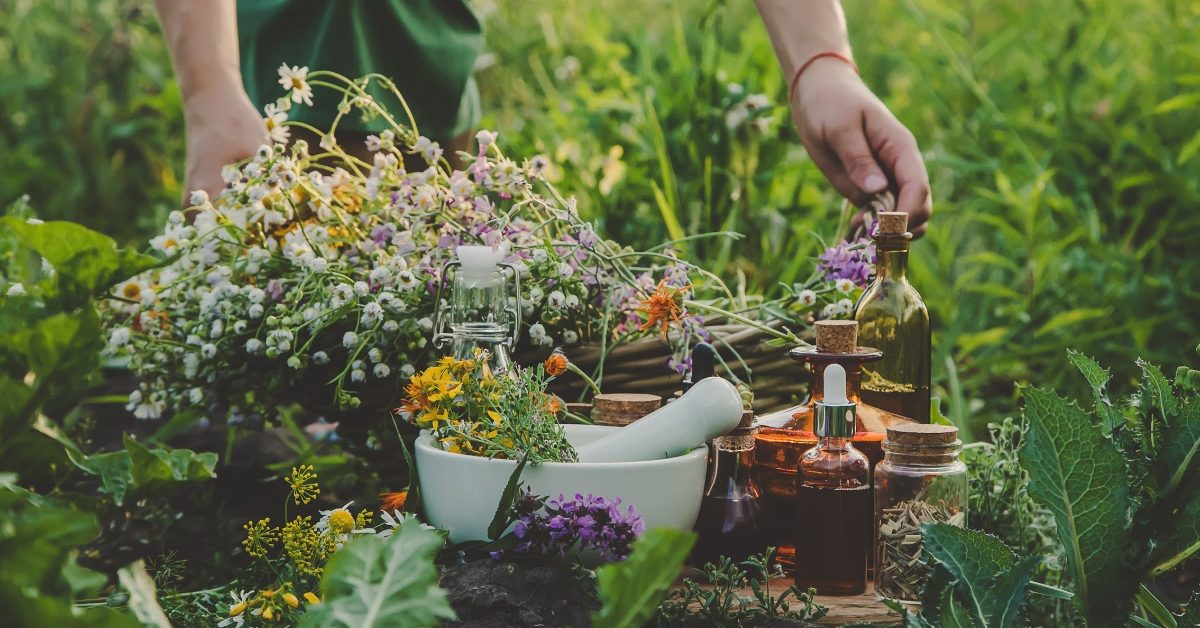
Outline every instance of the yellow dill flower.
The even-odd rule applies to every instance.
[[[284,526],[281,532],[282,545],[292,563],[299,572],[317,577],[321,576],[324,562],[332,551],[331,545],[315,527],[310,516],[296,517]]]
[[[292,497],[296,505],[305,505],[316,499],[320,492],[317,475],[312,465],[302,465],[298,467],[293,467],[290,475],[284,480],[291,488]]]
[[[243,527],[246,532],[246,538],[241,542],[247,553],[254,558],[263,558],[279,539],[279,531],[270,526],[270,518],[265,518],[255,522],[247,521]]]

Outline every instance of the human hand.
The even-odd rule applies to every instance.
[[[262,115],[256,110],[242,89],[216,90],[211,93],[198,94],[185,104],[187,136],[187,158],[184,193],[184,206],[188,205],[187,199],[193,190],[205,190],[212,199],[226,186],[220,174],[223,167],[253,155],[259,147],[270,143]]]
[[[809,155],[838,191],[858,207],[865,207],[874,195],[889,189],[897,191],[896,211],[909,213],[908,229],[917,237],[923,235],[932,212],[932,203],[927,171],[913,135],[867,87],[849,65],[840,60],[829,58],[816,60],[800,77],[792,104],[794,122]],[[854,219],[861,224],[863,213]]]

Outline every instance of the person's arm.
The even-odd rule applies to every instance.
[[[809,155],[837,189],[858,206],[864,207],[874,194],[890,189],[897,191],[897,210],[909,213],[909,229],[918,236],[924,233],[932,208],[928,176],[914,137],[860,79],[851,65],[836,57],[823,57],[813,61],[803,72],[796,86],[791,103],[795,124]],[[832,52],[850,57],[851,52],[842,9],[839,0],[755,0],[788,82],[801,67],[819,53]]]
[[[253,155],[259,146],[269,143],[262,117],[249,100],[242,83],[236,25],[235,0],[155,0],[160,20],[165,33],[183,100],[187,137],[187,161],[184,198],[192,190],[203,189],[213,197],[224,187],[219,171],[225,165]]]

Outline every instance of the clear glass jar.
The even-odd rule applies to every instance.
[[[944,522],[961,527],[967,524],[968,488],[967,468],[958,457],[963,447],[953,426],[923,424],[899,424],[889,428],[882,444],[884,459],[875,467],[874,488],[876,546],[876,592],[879,597],[917,603],[928,571],[920,562],[921,544],[921,523]]]

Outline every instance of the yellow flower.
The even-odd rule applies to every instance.
[[[261,558],[265,557],[270,548],[274,546],[280,536],[278,530],[270,526],[270,518],[265,518],[255,522],[246,522],[243,527],[246,532],[246,537],[241,543],[250,557]]]
[[[502,416],[494,410],[487,410],[486,412],[489,418],[491,418],[493,425],[498,427],[502,424],[503,420]]]
[[[320,604],[320,599],[315,595],[311,592],[305,592],[303,595],[304,599],[310,604]]]
[[[297,467],[293,467],[289,476],[284,481],[291,487],[293,500],[298,505],[305,505],[316,499],[320,492],[316,474],[312,465],[301,465]]]
[[[242,601],[231,607],[229,613],[229,617],[236,617],[244,613],[247,608],[248,604],[246,601]]]
[[[299,605],[299,601],[295,594],[291,592],[285,592],[281,597],[287,604],[293,608],[297,608]]]

